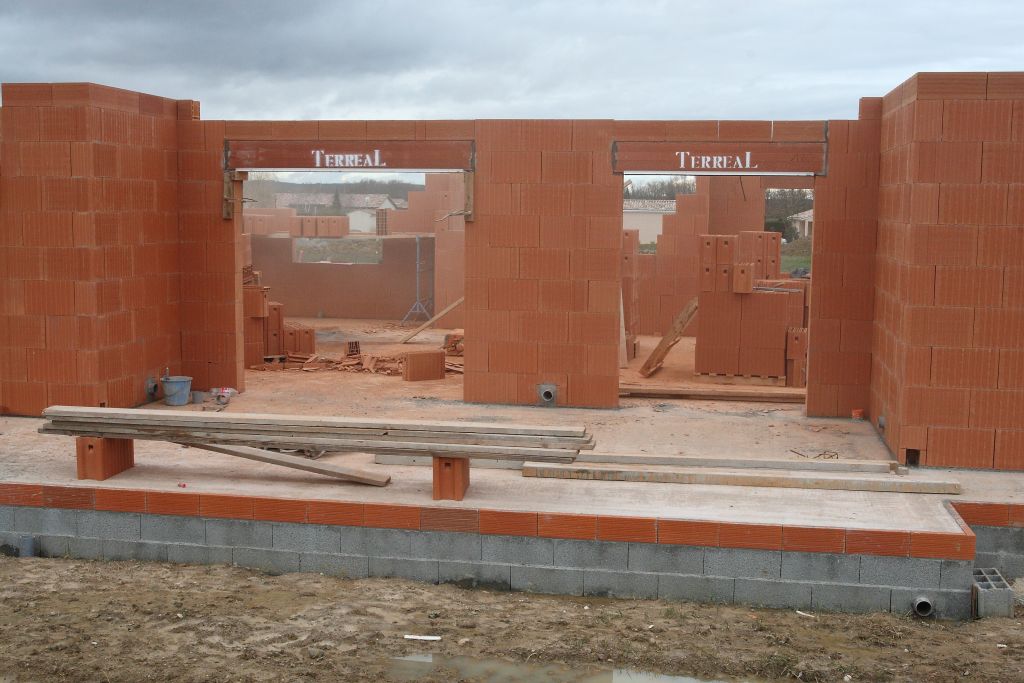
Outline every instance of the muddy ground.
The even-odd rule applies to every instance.
[[[666,602],[548,597],[378,579],[351,581],[310,574],[272,576],[232,567],[0,558],[0,680],[367,681],[408,680],[392,658],[426,653],[510,660],[544,666],[544,680],[573,681],[601,669],[626,668],[710,679],[840,681],[950,681],[967,679],[988,682],[1024,680],[1024,611],[1014,619],[990,619],[967,623],[942,623],[889,615],[800,615],[793,612]],[[443,667],[415,680],[489,680]],[[441,635],[440,642],[405,641],[404,634]],[[513,680],[539,680],[538,668]]]

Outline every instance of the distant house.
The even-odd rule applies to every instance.
[[[808,210],[792,215],[786,219],[789,223],[797,232],[799,238],[803,239],[810,238],[813,232],[813,208]]]
[[[639,238],[641,243],[648,243],[656,241],[657,237],[661,232],[662,226],[662,217],[667,214],[675,214],[676,200],[642,199],[623,199],[623,229],[639,230]]]
[[[407,209],[407,200],[392,198],[386,194],[310,193],[279,193],[274,197],[277,208],[294,208],[301,215],[320,215],[326,209],[334,206],[336,197],[340,205],[342,214],[349,217],[350,232],[367,232],[372,233],[376,231],[376,210],[381,209]]]

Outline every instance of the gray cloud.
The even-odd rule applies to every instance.
[[[295,2],[173,0],[143,2],[33,0],[0,5],[0,81],[92,81],[171,97],[200,99],[204,118],[499,118],[503,117],[604,118],[846,118],[855,116],[859,96],[882,95],[916,71],[1024,70],[1024,9],[1019,0],[976,2],[922,0],[844,2],[703,0],[626,2],[453,0],[446,2],[316,0]]]

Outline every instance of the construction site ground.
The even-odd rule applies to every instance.
[[[344,580],[313,574],[268,575],[233,567],[0,558],[0,680],[191,681],[526,681],[546,683],[629,681],[686,681],[668,675],[692,676],[702,681],[979,681],[994,683],[1024,680],[1024,611],[1018,606],[1015,618],[993,618],[970,622],[938,622],[888,614],[858,615],[811,613],[658,601],[549,597],[384,579]],[[408,641],[405,635],[441,636],[436,642]],[[627,675],[621,670],[656,672],[666,677]]]

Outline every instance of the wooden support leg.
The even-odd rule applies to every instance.
[[[77,479],[102,480],[107,479],[134,466],[134,441],[130,439],[102,438],[91,437],[76,437]]]
[[[451,458],[433,456],[433,500],[463,500],[465,493],[468,488],[470,479],[469,458]]]

